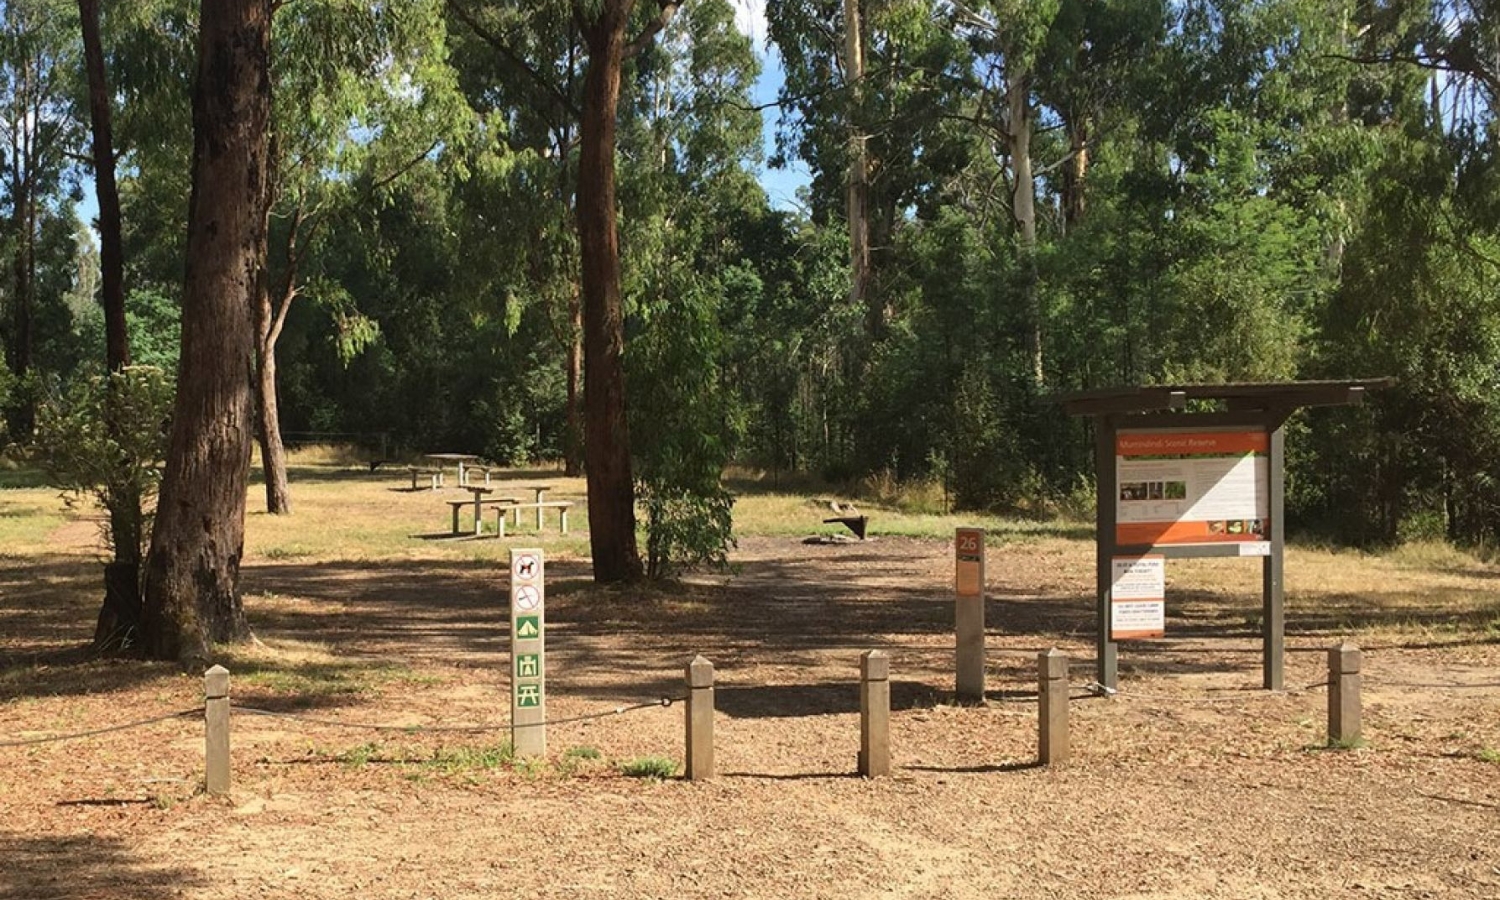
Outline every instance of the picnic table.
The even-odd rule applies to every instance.
[[[443,452],[439,453],[424,454],[424,458],[432,461],[440,467],[449,463],[456,463],[457,473],[457,483],[459,487],[468,487],[466,465],[477,461],[482,457],[472,454]]]
[[[483,505],[496,505],[501,507],[501,524],[498,529],[503,537],[503,515],[507,506],[516,502],[516,498],[510,497],[486,498],[493,490],[485,486],[469,485],[464,488],[472,493],[472,500],[454,500],[446,501],[451,509],[451,534],[460,535],[459,521],[461,508],[472,505],[473,509],[474,535],[479,537],[483,532],[482,521]]]

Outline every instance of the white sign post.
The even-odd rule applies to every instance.
[[[543,558],[541,549],[514,549],[510,551],[511,685],[511,738],[514,751],[518,756],[540,756],[546,753],[545,721],[544,582]]]

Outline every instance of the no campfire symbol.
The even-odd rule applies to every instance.
[[[536,578],[539,573],[539,561],[537,557],[531,554],[521,554],[516,557],[513,568],[513,574],[516,579],[529,580]]]

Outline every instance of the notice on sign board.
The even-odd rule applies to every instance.
[[[1165,634],[1165,557],[1153,556],[1112,558],[1111,617],[1110,639],[1114,641],[1159,638]]]
[[[1127,546],[1265,541],[1269,525],[1269,435],[1265,430],[1235,431],[1156,431],[1120,432],[1116,437],[1116,545]]]

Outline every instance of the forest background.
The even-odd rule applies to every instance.
[[[625,59],[616,155],[631,457],[649,528],[670,530],[676,500],[727,511],[719,476],[728,463],[834,479],[940,483],[956,508],[1050,514],[1091,503],[1092,443],[1085,423],[1066,418],[1052,393],[1111,385],[1397,376],[1361,408],[1301,414],[1290,423],[1287,509],[1294,528],[1365,544],[1428,536],[1484,545],[1500,530],[1500,149],[1492,110],[1500,87],[1500,12],[1490,0],[766,0],[767,39],[785,74],[774,105],[754,101],[761,61],[728,0],[637,6],[642,23],[672,5],[665,29]],[[273,362],[260,421],[274,434],[333,433],[384,449],[473,451],[504,463],[561,459],[575,473],[583,463],[578,120],[588,56],[576,3],[482,0],[288,0],[274,7],[271,213],[261,354]],[[2,0],[0,13],[0,315],[6,436],[18,449],[37,445],[106,366],[99,249],[78,211],[92,166],[84,45],[76,0]],[[176,373],[188,210],[197,6],[186,0],[141,0],[104,7],[100,27],[114,117],[128,328],[133,361]],[[811,176],[792,209],[770,201],[757,173],[795,163]],[[764,156],[763,116],[776,121],[775,150]]]

